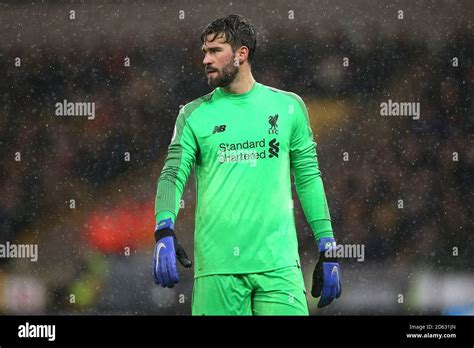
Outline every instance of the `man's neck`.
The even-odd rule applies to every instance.
[[[248,92],[253,86],[255,82],[251,72],[249,71],[247,72],[241,71],[232,83],[225,87],[221,87],[223,88],[225,92],[236,94],[242,94]]]

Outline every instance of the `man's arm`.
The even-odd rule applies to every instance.
[[[168,153],[160,176],[158,180],[156,197],[155,202],[155,219],[157,224],[164,220],[169,219],[174,223],[179,211],[179,202],[182,196],[188,178],[195,163],[198,150],[197,142],[192,130],[186,120],[186,106],[181,109],[177,118],[171,142],[168,149]]]
[[[329,211],[316,153],[316,145],[314,141],[307,110],[305,105],[301,98],[295,95],[298,104],[295,108],[294,120],[290,145],[290,163],[295,179],[295,186],[306,218],[311,227],[314,236],[317,242],[320,255],[318,262],[313,272],[313,281],[311,293],[313,297],[321,297],[318,303],[319,308],[329,305],[334,299],[339,297],[342,291],[339,264],[336,258],[328,251],[336,249],[336,244],[333,233]]]
[[[333,233],[330,216],[323,184],[317,158],[316,145],[314,141],[307,110],[305,105],[302,99],[295,95],[298,102],[294,109],[294,119],[292,136],[290,144],[290,161],[295,181],[296,190],[301,203],[306,218],[311,227],[315,240],[319,240],[322,238],[329,238],[333,237]]]
[[[198,146],[194,135],[187,121],[186,105],[180,112],[177,118],[164,166],[158,181],[155,203],[155,218],[156,222],[155,235],[156,242],[153,257],[153,276],[155,283],[171,288],[180,280],[179,273],[176,264],[176,258],[180,261],[183,266],[187,268],[191,267],[192,263],[179,243],[174,233],[174,223],[179,211],[179,203],[188,178],[195,163],[198,150]]]

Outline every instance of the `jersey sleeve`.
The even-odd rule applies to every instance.
[[[179,211],[179,202],[182,196],[188,178],[195,164],[198,148],[196,138],[187,120],[185,106],[181,110],[177,118],[174,129],[173,134],[164,165],[158,180],[155,202],[155,219],[156,223],[164,219],[171,218],[174,224]]]
[[[294,108],[294,113],[292,133],[290,141],[290,164],[294,177],[296,189],[299,198],[306,218],[311,227],[315,239],[319,240],[320,238],[333,237],[332,225],[321,174],[318,162],[316,148],[317,146],[314,140],[307,109],[302,99],[295,94],[296,104]]]

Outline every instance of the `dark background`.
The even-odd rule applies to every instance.
[[[151,274],[153,242],[153,206],[157,179],[162,167],[179,107],[209,92],[203,71],[199,37],[204,27],[214,19],[234,12],[248,17],[257,29],[257,51],[252,69],[257,82],[294,92],[303,97],[309,110],[336,238],[340,244],[359,244],[365,247],[365,260],[342,259],[343,297],[326,309],[316,310],[316,300],[308,296],[311,314],[474,314],[473,235],[472,227],[474,48],[472,1],[297,1],[291,4],[280,1],[153,1],[87,2],[20,1],[0,4],[0,243],[38,243],[39,260],[0,259],[0,314],[191,314],[192,271],[181,269],[182,282],[172,290],[154,286]],[[301,258],[307,289],[317,257],[315,243],[293,190]],[[177,236],[192,256],[195,195],[193,174],[183,195],[184,205],[177,220]],[[421,118],[380,116],[380,103],[389,101],[421,103]],[[96,118],[55,116],[55,104],[64,101],[96,103]],[[343,58],[349,58],[349,66],[343,66]],[[16,58],[21,58],[21,66],[15,66]]]

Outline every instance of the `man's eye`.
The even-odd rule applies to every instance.
[[[207,51],[202,50],[204,51],[202,51],[203,55],[204,55],[208,52],[212,54],[214,54],[221,51],[222,50],[216,49],[210,49]]]

